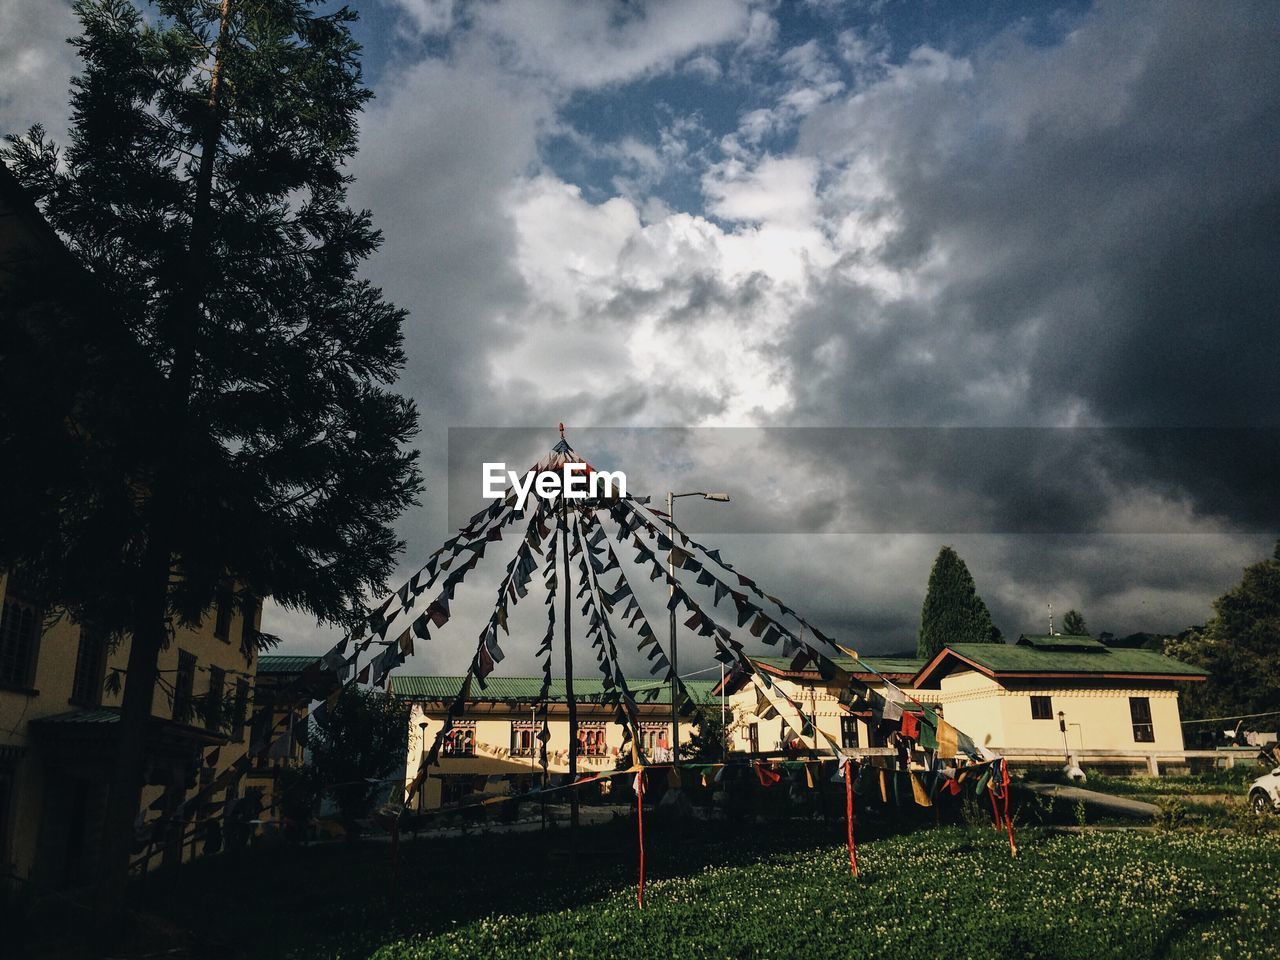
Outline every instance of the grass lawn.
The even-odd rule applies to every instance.
[[[1198,796],[1219,795],[1243,800],[1247,794],[1248,784],[1271,768],[1252,764],[1242,764],[1232,769],[1222,769],[1200,774],[1153,777],[1119,777],[1090,773],[1084,786],[1102,792],[1148,800],[1163,796]]]
[[[1271,768],[1254,764],[1243,764],[1231,769],[1220,769],[1198,774],[1155,777],[1145,776],[1112,776],[1091,772],[1083,786],[1091,790],[1154,804],[1162,810],[1157,819],[1167,824],[1247,831],[1255,818],[1247,805],[1248,784]],[[1041,782],[1066,782],[1058,770],[1027,775]]]
[[[850,879],[844,845],[820,827],[797,822],[758,826],[653,822],[650,833],[648,906],[636,910],[634,838],[630,822],[584,830],[573,853],[567,831],[411,842],[401,845],[397,904],[388,903],[389,847],[380,843],[255,852],[238,863],[225,858],[189,867],[181,878],[148,889],[154,921],[188,932],[191,952],[221,957],[376,958],[380,960],[517,956],[864,957],[1152,958],[1280,957],[1280,845],[1275,834],[1248,835],[1206,831],[1056,835],[1024,828],[1019,835],[1021,856],[1011,860],[1006,839],[989,828],[927,828],[872,840],[860,847],[861,878]]]

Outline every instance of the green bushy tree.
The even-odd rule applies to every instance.
[[[343,689],[331,707],[311,719],[304,736],[309,752],[308,764],[297,772],[298,782],[305,786],[307,795],[316,800],[327,792],[331,794],[339,810],[349,838],[356,836],[356,821],[367,815],[377,798],[388,793],[386,778],[404,768],[409,711],[404,703],[372,690],[363,690],[353,685]]]
[[[1203,668],[1211,674],[1206,682],[1190,684],[1183,693],[1184,713],[1191,718],[1244,715],[1280,710],[1280,543],[1276,545],[1273,555],[1246,568],[1240,583],[1213,602],[1214,616],[1200,629],[1193,628],[1165,641],[1165,653]],[[1258,718],[1260,727],[1280,726],[1280,717]]]
[[[1063,617],[1062,626],[1062,630],[1063,634],[1071,636],[1084,636],[1088,635],[1088,629],[1084,616],[1074,609],[1069,609]]]

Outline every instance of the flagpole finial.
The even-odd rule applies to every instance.
[[[560,439],[564,441],[564,426],[563,422],[559,422],[559,429]]]

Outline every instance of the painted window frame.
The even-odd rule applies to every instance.
[[[23,598],[19,592],[13,589],[13,580],[10,576],[0,611],[0,689],[34,693],[37,667],[43,630],[42,615],[37,605]]]
[[[840,716],[840,727],[841,747],[847,749],[859,749],[861,740],[857,716]]]
[[[1136,743],[1155,743],[1154,725],[1149,697],[1129,697],[1130,716],[1134,741]]]

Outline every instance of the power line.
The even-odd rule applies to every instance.
[[[1180,721],[1183,725],[1218,722],[1247,719],[1272,716],[1280,716],[1280,711],[1270,711],[1272,712],[1257,713],[1245,715],[1231,716],[1193,720],[1189,720]]]

